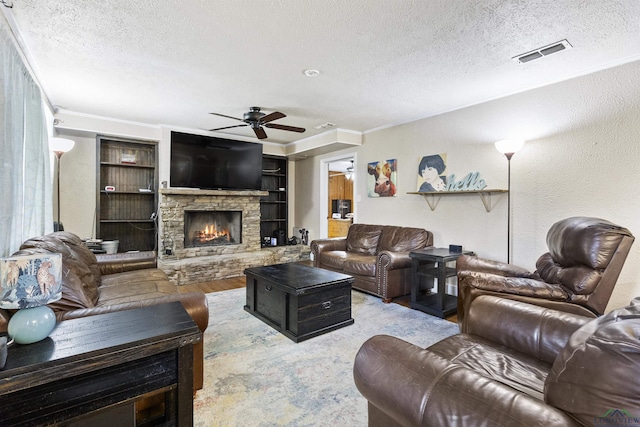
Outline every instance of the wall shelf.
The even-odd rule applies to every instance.
[[[261,238],[270,237],[274,237],[274,231],[282,229],[285,233],[285,237],[288,237],[288,218],[287,169],[288,161],[286,157],[269,155],[263,155],[262,174],[262,191],[268,191],[268,196],[261,197],[260,202],[261,219],[260,224],[260,230]]]
[[[123,252],[131,250],[154,250],[156,246],[156,237],[155,222],[152,218],[157,210],[157,144],[153,142],[127,140],[98,136],[97,162],[99,166],[97,170],[96,237],[105,240],[119,240],[118,251]],[[115,186],[115,191],[105,191],[106,186]],[[127,163],[128,159],[137,163]]]
[[[509,190],[501,189],[485,189],[487,190],[464,191],[451,191],[429,192],[409,192],[406,194],[414,194],[423,196],[429,205],[432,211],[434,211],[442,196],[455,195],[478,194],[480,197],[487,212],[490,212],[492,208],[491,201],[491,195],[494,194],[507,193]]]

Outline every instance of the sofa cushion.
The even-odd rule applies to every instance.
[[[100,290],[100,296],[97,306],[107,306],[160,297],[177,293],[177,289],[175,285],[170,282],[166,274],[161,269],[144,269],[112,274],[103,276],[103,280]]]
[[[640,415],[640,376],[636,374],[640,369],[640,306],[636,305],[613,311],[606,315],[593,320],[576,331],[555,361],[545,384],[545,402],[570,413],[585,425],[613,425],[626,420],[614,418],[625,412],[636,417]]]
[[[344,263],[348,256],[346,251],[328,251],[326,252],[322,252],[319,254],[320,260],[320,265],[323,267],[338,271],[342,271]]]
[[[382,230],[382,226],[377,225],[357,224],[352,224],[349,228],[346,240],[347,240],[347,252],[356,253],[367,255],[375,255],[377,252],[377,248]]]
[[[378,246],[378,251],[405,252],[423,248],[432,244],[432,237],[430,233],[424,229],[407,227],[387,226],[383,226]]]
[[[350,254],[343,264],[343,271],[345,274],[349,274],[361,276],[375,277],[377,264],[375,255]]]

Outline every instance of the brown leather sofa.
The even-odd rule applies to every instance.
[[[176,301],[180,301],[202,332],[206,331],[209,316],[207,299],[204,293],[179,293],[177,287],[170,282],[166,274],[156,267],[155,253],[151,252],[128,253],[96,256],[89,250],[79,237],[69,232],[60,231],[27,240],[14,255],[26,255],[38,253],[61,253],[63,262],[63,292],[62,299],[48,305],[54,310],[58,321],[125,310]],[[194,346],[194,391],[203,388],[203,340]],[[0,309],[0,331],[6,331],[11,312]]]
[[[381,297],[386,304],[396,297],[409,294],[412,277],[412,262],[409,256],[410,251],[433,245],[433,234],[423,229],[406,227],[359,224],[350,225],[346,238],[339,238],[316,240],[311,242],[311,250],[314,257],[313,266],[351,275],[355,279],[353,288]]]
[[[424,349],[396,338],[382,335],[373,337],[363,344],[355,359],[354,376],[356,386],[368,401],[369,426],[531,426],[573,426],[638,425],[640,413],[640,306],[629,306],[595,319],[494,296],[483,295],[474,299],[468,309],[467,330]]]
[[[464,323],[465,306],[479,295],[496,295],[533,304],[590,317],[595,317],[603,314],[632,245],[634,238],[629,230],[602,219],[587,217],[571,217],[556,222],[548,231],[546,240],[549,251],[538,258],[535,271],[531,272],[521,267],[496,261],[462,255],[457,261],[458,291],[458,322]]]

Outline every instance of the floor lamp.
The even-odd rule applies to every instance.
[[[512,139],[507,139],[496,142],[495,146],[498,151],[505,155],[508,161],[508,182],[507,195],[508,201],[507,224],[507,263],[511,263],[510,250],[510,241],[511,229],[510,220],[511,216],[510,197],[510,178],[511,180],[510,163],[511,159],[514,154],[521,149],[524,144],[524,140]]]
[[[62,224],[60,220],[60,159],[64,153],[68,152],[74,147],[75,141],[63,138],[50,138],[49,142],[50,150],[56,155],[56,172],[57,204],[57,211],[56,220],[54,223],[54,231],[62,231]]]

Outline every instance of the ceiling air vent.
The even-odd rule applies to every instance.
[[[314,127],[316,129],[327,129],[332,128],[337,126],[337,125],[333,123],[328,122]]]
[[[524,63],[553,54],[559,52],[563,50],[572,48],[571,44],[565,39],[555,43],[534,50],[511,58],[518,63]]]

